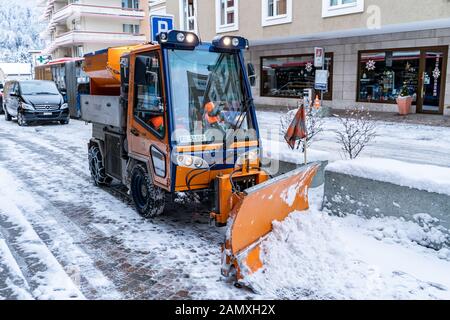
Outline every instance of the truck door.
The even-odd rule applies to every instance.
[[[169,146],[165,91],[164,92],[160,51],[156,50],[148,52],[135,54],[134,65],[131,63],[130,78],[130,89],[128,119],[128,140],[130,143],[130,154],[138,158],[146,161],[151,175],[155,184],[163,189],[170,190],[170,150]]]

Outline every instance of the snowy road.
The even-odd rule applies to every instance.
[[[391,227],[393,222],[367,223],[363,220],[349,221],[323,218],[318,233],[305,233],[315,237],[315,241],[306,241],[322,247],[296,246],[283,240],[279,246],[288,249],[274,259],[291,259],[295,264],[306,257],[314,259],[303,264],[310,267],[308,276],[293,279],[291,291],[280,293],[280,288],[273,288],[273,284],[280,286],[285,282],[255,277],[258,294],[243,289],[239,291],[220,277],[220,244],[223,239],[223,230],[208,226],[208,216],[201,207],[171,206],[163,217],[150,221],[141,218],[126,199],[114,192],[94,187],[89,178],[86,144],[91,134],[91,127],[74,120],[69,126],[50,125],[21,128],[15,122],[9,123],[0,118],[0,298],[44,299],[250,299],[271,297],[290,298],[371,298],[371,294],[361,296],[346,288],[359,282],[347,283],[345,277],[354,277],[351,273],[344,271],[355,261],[363,260],[371,266],[376,266],[380,253],[387,249],[395,254],[402,251],[414,266],[415,259],[423,264],[423,269],[450,270],[450,253],[443,251],[438,254],[406,240],[387,244],[379,241],[379,232],[390,234],[379,225]],[[450,284],[439,276],[442,272],[429,275],[409,270],[398,261],[390,261],[391,265],[377,284],[381,292],[395,293],[380,297],[431,298],[449,297]],[[342,270],[336,270],[331,276],[344,278],[327,289],[334,292],[310,292],[318,285],[326,285],[325,279],[318,283],[314,281],[324,275],[313,261],[319,257],[325,264],[342,266]],[[351,254],[334,246],[328,247],[329,241],[333,244],[338,237],[353,243]],[[328,253],[339,252],[337,256],[320,257],[319,248],[326,248]],[[275,268],[285,272],[296,271],[291,263]],[[289,238],[298,243],[306,243],[300,232]],[[369,275],[363,270],[358,269],[361,282]],[[312,198],[315,206],[319,206],[320,196]],[[365,247],[366,243],[374,247],[373,253]],[[304,222],[300,220],[293,224],[300,228]],[[267,275],[274,271],[268,264]],[[398,277],[389,276],[394,270]],[[310,215],[322,214],[313,210]],[[322,227],[330,232],[325,236]]]
[[[255,295],[243,290],[237,290],[231,285],[222,281],[220,275],[220,243],[224,240],[220,230],[209,226],[207,214],[200,215],[181,206],[171,209],[164,217],[151,221],[142,219],[124,199],[92,185],[88,172],[86,144],[90,135],[90,126],[74,120],[69,126],[50,125],[19,128],[15,122],[7,123],[1,118],[0,124],[0,244],[4,241],[11,251],[22,272],[13,272],[17,279],[25,278],[25,292],[17,292],[16,297],[26,296],[26,292],[34,298],[79,298],[83,296],[90,299],[119,298],[133,299],[242,298]],[[36,245],[35,250],[24,251],[25,244],[31,242]],[[40,274],[36,274],[30,266],[41,263]],[[73,290],[78,284],[83,295]],[[68,283],[69,274],[75,285]],[[53,281],[40,281],[40,275],[44,280],[53,278]],[[2,295],[2,284],[0,279],[0,298]]]

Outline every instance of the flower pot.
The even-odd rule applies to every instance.
[[[401,115],[405,115],[409,114],[411,105],[412,105],[412,97],[410,96],[403,96],[405,97],[399,96],[396,101],[397,101],[397,104],[400,116]]]

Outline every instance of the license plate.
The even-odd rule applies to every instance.
[[[44,112],[43,115],[46,116],[50,116],[53,114],[50,112]]]

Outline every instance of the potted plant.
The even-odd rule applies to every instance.
[[[409,114],[411,105],[412,105],[412,97],[409,93],[409,90],[405,81],[401,90],[400,94],[396,99],[399,112],[400,115],[405,115]]]

